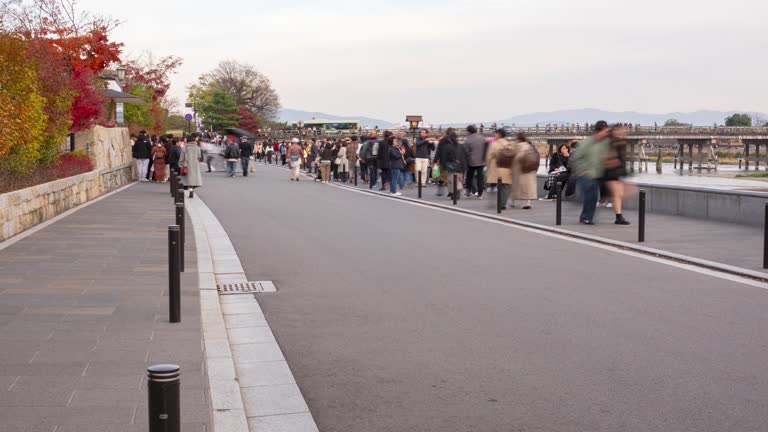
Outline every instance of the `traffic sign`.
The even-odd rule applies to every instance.
[[[188,113],[184,117],[186,121],[192,121],[193,117],[193,115]]]

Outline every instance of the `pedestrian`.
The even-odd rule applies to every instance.
[[[521,132],[517,134],[517,141],[515,145],[515,156],[512,168],[512,176],[511,197],[514,207],[514,201],[525,201],[524,210],[530,210],[532,201],[537,199],[537,169],[529,169],[527,166],[531,158],[535,158],[536,168],[538,168],[539,157],[539,153],[527,139],[524,133]]]
[[[378,131],[375,129],[370,132],[369,140],[365,142],[364,150],[362,154],[369,172],[368,180],[370,189],[373,189],[377,183],[378,177],[379,158],[380,150],[382,146],[380,141],[378,139]]]
[[[441,197],[447,186],[452,188],[455,181],[457,195],[454,198],[453,189],[448,193],[448,197],[458,200],[460,196],[459,192],[463,189],[463,177],[466,166],[466,155],[462,146],[459,145],[458,136],[454,128],[448,127],[445,134],[438,144],[435,157],[433,161],[439,167],[441,174],[437,195]]]
[[[515,152],[515,146],[506,139],[507,135],[505,129],[497,129],[495,134],[496,138],[489,146],[486,159],[487,175],[487,183],[496,185],[500,179],[501,183],[498,187],[496,193],[501,194],[499,201],[502,203],[501,210],[505,210],[509,195],[512,182],[512,166],[514,162]]]
[[[309,150],[309,160],[307,163],[307,167],[308,173],[312,173],[315,168],[315,162],[321,148],[318,144],[316,138],[313,138]]]
[[[236,164],[240,158],[240,150],[239,146],[235,142],[235,136],[229,136],[224,152],[224,157],[226,161],[227,169],[227,177],[234,177],[236,170]]]
[[[488,144],[484,136],[482,136],[474,125],[469,125],[466,129],[469,134],[466,138],[463,145],[467,154],[467,175],[465,189],[465,197],[473,196],[479,199],[483,199],[483,192],[485,180],[484,171],[488,148]]]
[[[214,155],[213,148],[214,144],[210,142],[200,143],[204,154],[205,160],[207,167],[207,172],[212,172],[212,163],[214,159]]]
[[[390,183],[390,193],[396,196],[402,195],[402,193],[397,191],[397,187],[400,182],[401,177],[400,175],[405,166],[404,156],[400,149],[396,138],[392,136],[386,139],[388,140],[387,146],[388,150],[389,164],[391,176]],[[402,190],[402,183],[399,188]]]
[[[610,130],[610,140],[604,160],[604,172],[601,180],[605,183],[612,201],[616,225],[629,225],[630,223],[622,216],[622,204],[625,193],[625,186],[622,180],[627,174],[626,167],[626,127],[619,124],[613,126]]]
[[[604,171],[604,159],[610,140],[610,130],[606,121],[600,120],[594,124],[594,134],[578,143],[578,147],[570,156],[569,165],[572,169],[573,174],[577,179],[577,186],[581,191],[583,202],[582,211],[579,218],[580,223],[588,225],[594,225],[594,219],[599,193],[599,180],[602,176]]]
[[[145,130],[141,130],[132,148],[132,156],[137,162],[137,177],[140,182],[144,181],[148,181],[149,165],[152,150],[152,146]]]
[[[299,181],[300,177],[300,168],[303,163],[304,159],[304,151],[300,143],[298,138],[293,138],[292,143],[290,147],[287,152],[287,155],[289,162],[290,180],[295,181]]]
[[[179,164],[182,158],[182,149],[179,142],[178,138],[168,138],[171,143],[171,148],[168,161],[171,170],[178,176],[181,174]]]
[[[349,138],[345,138],[345,139],[341,141],[338,153],[336,158],[337,164],[337,172],[340,172],[339,177],[340,182],[346,182],[348,177],[349,168],[348,149],[350,142]]]
[[[381,186],[378,191],[384,191],[386,183],[390,183],[391,185],[392,180],[390,166],[390,162],[389,149],[393,141],[389,139],[392,135],[390,131],[384,131],[384,140],[380,142],[378,157],[378,167],[381,173]]]
[[[334,146],[328,141],[323,148],[320,155],[320,170],[322,182],[324,184],[328,184],[329,182],[331,166],[331,162],[333,161],[334,150]]]
[[[248,141],[247,137],[241,136],[241,141],[239,145],[240,153],[240,159],[241,165],[243,172],[243,176],[246,177],[248,176],[249,168],[249,164],[254,148],[253,144]]]
[[[415,173],[418,178],[418,173],[421,172],[421,178],[423,183],[426,183],[430,177],[429,172],[429,164],[431,157],[431,153],[435,148],[435,144],[434,139],[428,138],[428,132],[425,128],[420,131],[420,136],[415,141],[415,162],[414,167]]]
[[[194,198],[194,190],[198,187],[202,187],[202,178],[200,164],[202,160],[202,154],[199,145],[199,137],[196,133],[192,133],[189,138],[185,148],[181,165],[186,168],[186,175],[184,178],[185,189],[190,189],[189,198]]]
[[[287,155],[288,145],[284,142],[283,141],[280,145],[279,150],[281,157],[281,166],[285,166],[287,162]]]
[[[165,182],[164,176],[165,178],[166,160],[167,152],[165,148],[162,143],[158,140],[155,146],[153,146],[151,153],[154,169],[154,182]]]
[[[548,191],[547,200],[556,199],[556,184],[558,183],[564,186],[568,183],[570,175],[568,168],[568,164],[570,156],[570,146],[566,143],[562,143],[558,145],[557,152],[553,154],[549,162],[548,177],[543,188]]]
[[[358,149],[359,151],[358,139],[359,139],[357,135],[352,135],[347,142],[345,154],[347,159],[347,174],[345,180],[347,182],[354,182],[354,178],[349,175],[350,170],[354,171],[354,167],[358,167]]]

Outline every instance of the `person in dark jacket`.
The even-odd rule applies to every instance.
[[[249,164],[250,159],[253,154],[254,147],[252,143],[247,140],[247,137],[243,136],[239,145],[240,153],[240,160],[244,178],[248,176],[248,172]]]
[[[414,172],[417,177],[418,182],[418,173],[421,172],[422,182],[425,184],[430,177],[429,172],[429,164],[431,152],[435,149],[435,144],[434,139],[428,138],[428,131],[425,129],[421,129],[419,138],[416,138],[414,148],[415,157],[414,166]]]
[[[403,194],[397,191],[397,187],[400,182],[401,171],[405,168],[404,154],[397,139],[391,136],[387,139],[388,143],[387,146],[390,165],[391,178],[390,183],[390,193],[398,196]],[[402,183],[401,188],[402,190]]]
[[[457,132],[452,128],[448,128],[445,135],[438,144],[435,156],[434,163],[440,166],[441,178],[438,187],[437,195],[440,196],[445,192],[446,185],[452,187],[455,180],[457,194],[456,199],[460,199],[460,193],[463,187],[463,175],[467,165],[466,160],[466,155],[463,147],[459,145]],[[453,199],[453,190],[447,196]]]
[[[168,160],[169,166],[170,164],[170,169],[174,171],[176,175],[180,175],[179,163],[181,159],[182,155],[182,150],[180,146],[178,138],[173,138],[171,142],[171,149],[169,153]]]
[[[384,135],[384,139],[381,143],[378,155],[378,167],[381,172],[381,186],[378,191],[385,191],[385,185],[388,181],[391,185],[392,178],[391,176],[389,150],[391,146],[392,142],[391,138],[393,134],[389,131],[385,131]]]
[[[478,199],[483,199],[483,191],[485,182],[484,173],[485,163],[488,146],[488,144],[484,136],[478,133],[477,129],[473,124],[465,128],[470,135],[466,137],[463,145],[467,154],[467,164],[468,162],[466,183],[465,196],[475,195]]]
[[[236,168],[236,164],[240,157],[240,149],[239,145],[235,141],[234,136],[229,136],[224,152],[224,157],[226,161],[227,167],[227,177],[235,177]]]
[[[570,172],[568,169],[568,162],[570,155],[570,145],[563,143],[558,146],[557,151],[550,159],[548,173],[548,178],[545,184],[545,188],[548,192],[546,199],[556,199],[556,191],[555,182],[560,183],[562,186],[567,184],[570,176]]]
[[[132,157],[137,160],[137,176],[139,181],[148,181],[149,164],[151,156],[152,146],[145,130],[141,130],[132,148]]]
[[[376,184],[378,179],[379,159],[379,155],[381,154],[383,145],[378,138],[378,132],[374,130],[370,132],[369,140],[367,140],[361,153],[364,157],[369,173],[369,181],[370,189],[373,189]]]

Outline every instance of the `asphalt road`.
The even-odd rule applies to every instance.
[[[322,432],[378,431],[595,431],[724,432],[768,430],[768,332],[768,294],[765,290],[606,250],[492,223],[309,182],[290,182],[286,171],[260,165],[250,177],[225,178],[221,171],[207,175],[199,194],[217,215],[230,237],[251,280],[275,280],[280,292],[258,298]]]

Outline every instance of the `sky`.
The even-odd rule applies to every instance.
[[[80,0],[80,7],[122,20],[112,37],[125,43],[126,57],[179,55],[185,62],[173,79],[170,95],[184,102],[188,85],[223,60],[232,59],[253,65],[271,79],[284,107],[340,115],[361,115],[399,122],[408,114],[422,114],[429,123],[494,120],[525,113],[584,108],[659,113],[707,109],[768,112],[768,1],[760,0],[397,0],[386,1],[352,0],[218,0],[213,2],[133,0],[128,3]]]

